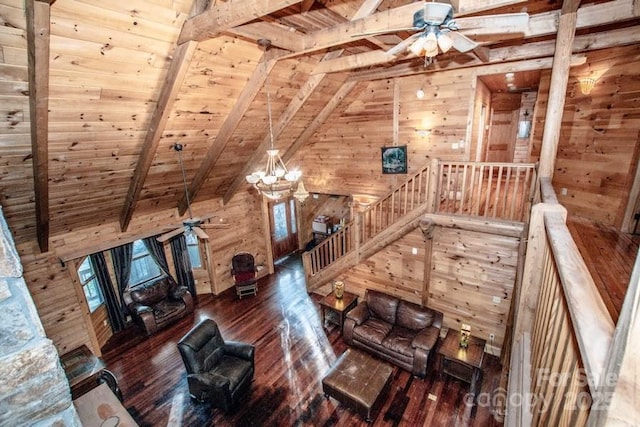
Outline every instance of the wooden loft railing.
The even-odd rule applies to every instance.
[[[303,262],[309,291],[325,283],[401,235],[416,227],[421,216],[427,213],[449,214],[526,222],[535,187],[536,171],[534,164],[479,163],[467,162],[442,162],[434,159],[385,196],[368,207],[340,230],[330,236],[313,249],[303,254]]]
[[[611,381],[619,377],[612,359],[617,359],[620,349],[613,346],[614,336],[614,324],[565,223],[566,210],[558,203],[548,178],[540,181],[542,201],[532,209],[525,264],[521,286],[514,301],[517,305],[507,393],[507,415],[505,426],[532,426],[565,425],[569,426],[606,425],[610,415],[608,411],[610,392],[613,388]],[[638,421],[638,407],[632,414],[615,414],[630,421],[629,426]]]

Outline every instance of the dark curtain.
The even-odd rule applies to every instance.
[[[168,263],[164,249],[163,244],[158,241],[156,237],[150,237],[143,239],[143,241],[152,258],[160,268],[163,274],[167,276],[171,276],[170,273]]]
[[[112,256],[120,300],[123,301],[123,294],[128,285],[128,281],[130,276],[132,259],[133,243],[129,243],[110,249]]]
[[[125,321],[122,309],[121,299],[117,299],[114,289],[108,270],[103,253],[100,252],[90,255],[90,261],[97,280],[103,295],[109,319],[113,333],[117,333],[125,328]]]
[[[177,281],[180,284],[186,286],[192,295],[196,297],[196,289],[187,247],[185,235],[181,234],[170,241],[171,250],[176,269]]]

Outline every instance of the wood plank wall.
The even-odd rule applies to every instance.
[[[640,45],[590,52],[585,65],[571,70],[553,182],[559,202],[567,208],[569,214],[595,220],[609,225],[620,226],[626,204],[630,181],[635,173],[633,163],[639,144],[640,116],[636,113],[640,102],[640,85],[638,77],[640,66]],[[532,156],[539,157],[544,115],[546,111],[550,78],[549,71],[543,71],[536,109],[536,131],[534,135]],[[581,94],[577,78],[590,75],[598,78],[590,95]]]
[[[316,188],[329,188],[338,193],[381,197],[407,177],[381,174],[381,147],[394,145],[393,125],[394,79],[359,83],[353,91],[318,130],[293,160],[305,173],[305,185],[312,191]],[[412,174],[435,157],[445,160],[465,160],[468,156],[467,124],[471,99],[475,96],[475,79],[468,70],[455,71],[398,78],[399,92],[398,145],[406,145],[408,153],[408,173]],[[425,97],[418,100],[415,92],[420,88],[424,89]],[[429,133],[423,137],[418,133],[419,129],[429,129]]]
[[[492,162],[512,162],[514,155],[521,97],[520,93],[494,93],[491,97],[491,114],[490,129],[487,144],[487,148],[485,161]]]
[[[473,334],[489,341],[489,334],[495,334],[495,339],[491,345],[496,348],[502,348],[516,274],[520,239],[492,234],[465,230],[436,227],[433,234],[429,265],[425,267],[427,241],[420,230],[416,229],[354,267],[339,277],[345,282],[347,290],[363,296],[367,289],[375,289],[396,295],[407,300],[420,304],[427,299],[427,305],[444,313],[444,326],[459,331],[461,323],[471,324]],[[425,268],[430,268],[429,285],[425,284]],[[498,297],[500,302],[494,302],[493,297]],[[417,254],[411,253],[415,247]]]

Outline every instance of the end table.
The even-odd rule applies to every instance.
[[[459,335],[450,330],[440,345],[438,349],[440,372],[454,377],[465,382],[470,383],[470,391],[473,395],[475,399],[480,388],[482,380],[482,366],[486,341],[476,337],[470,336],[467,348],[460,347],[460,342]]]
[[[327,311],[335,313],[339,320],[336,324],[340,329],[340,334],[342,334],[342,330],[346,313],[352,309],[355,308],[358,302],[358,295],[347,292],[344,292],[342,298],[338,299],[332,291],[319,302],[322,312],[323,326],[327,319],[326,314]]]

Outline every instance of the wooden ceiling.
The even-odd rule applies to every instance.
[[[31,117],[2,131],[15,141],[12,154],[3,156],[7,167],[16,166],[23,172],[13,173],[15,186],[2,188],[6,199],[23,200],[4,209],[11,223],[25,239],[36,234],[41,250],[48,250],[49,235],[117,220],[124,231],[135,214],[177,207],[183,214],[187,207],[176,153],[170,147],[178,142],[184,145],[184,162],[191,201],[221,197],[226,202],[246,186],[244,177],[263,162],[269,142],[266,109],[266,87],[270,88],[274,135],[285,161],[303,146],[315,129],[357,82],[552,55],[561,3],[548,0],[456,0],[455,17],[469,17],[500,13],[529,12],[529,26],[522,32],[488,36],[479,29],[460,30],[482,45],[468,54],[451,51],[437,56],[434,63],[425,68],[424,61],[403,50],[392,56],[387,51],[414,33],[392,29],[411,26],[414,11],[422,7],[422,2],[395,0],[233,0],[84,0],[28,1],[26,22],[22,0],[0,0],[0,12],[5,25],[0,33],[6,64],[9,52],[24,52],[24,56],[15,59],[17,72],[28,73],[30,110],[19,101],[19,111],[30,111]],[[581,3],[576,26],[578,30],[605,28],[625,43],[637,41],[637,25],[619,35],[610,25],[637,24],[638,6],[634,0]],[[27,90],[24,84],[5,88],[1,96]],[[574,52],[593,48],[595,41],[585,38]],[[273,47],[264,52],[256,41],[267,38]],[[27,81],[26,76],[8,77],[5,70],[4,81]],[[33,171],[26,170],[24,158],[33,159]],[[367,35],[373,31],[388,31],[382,35]]]

